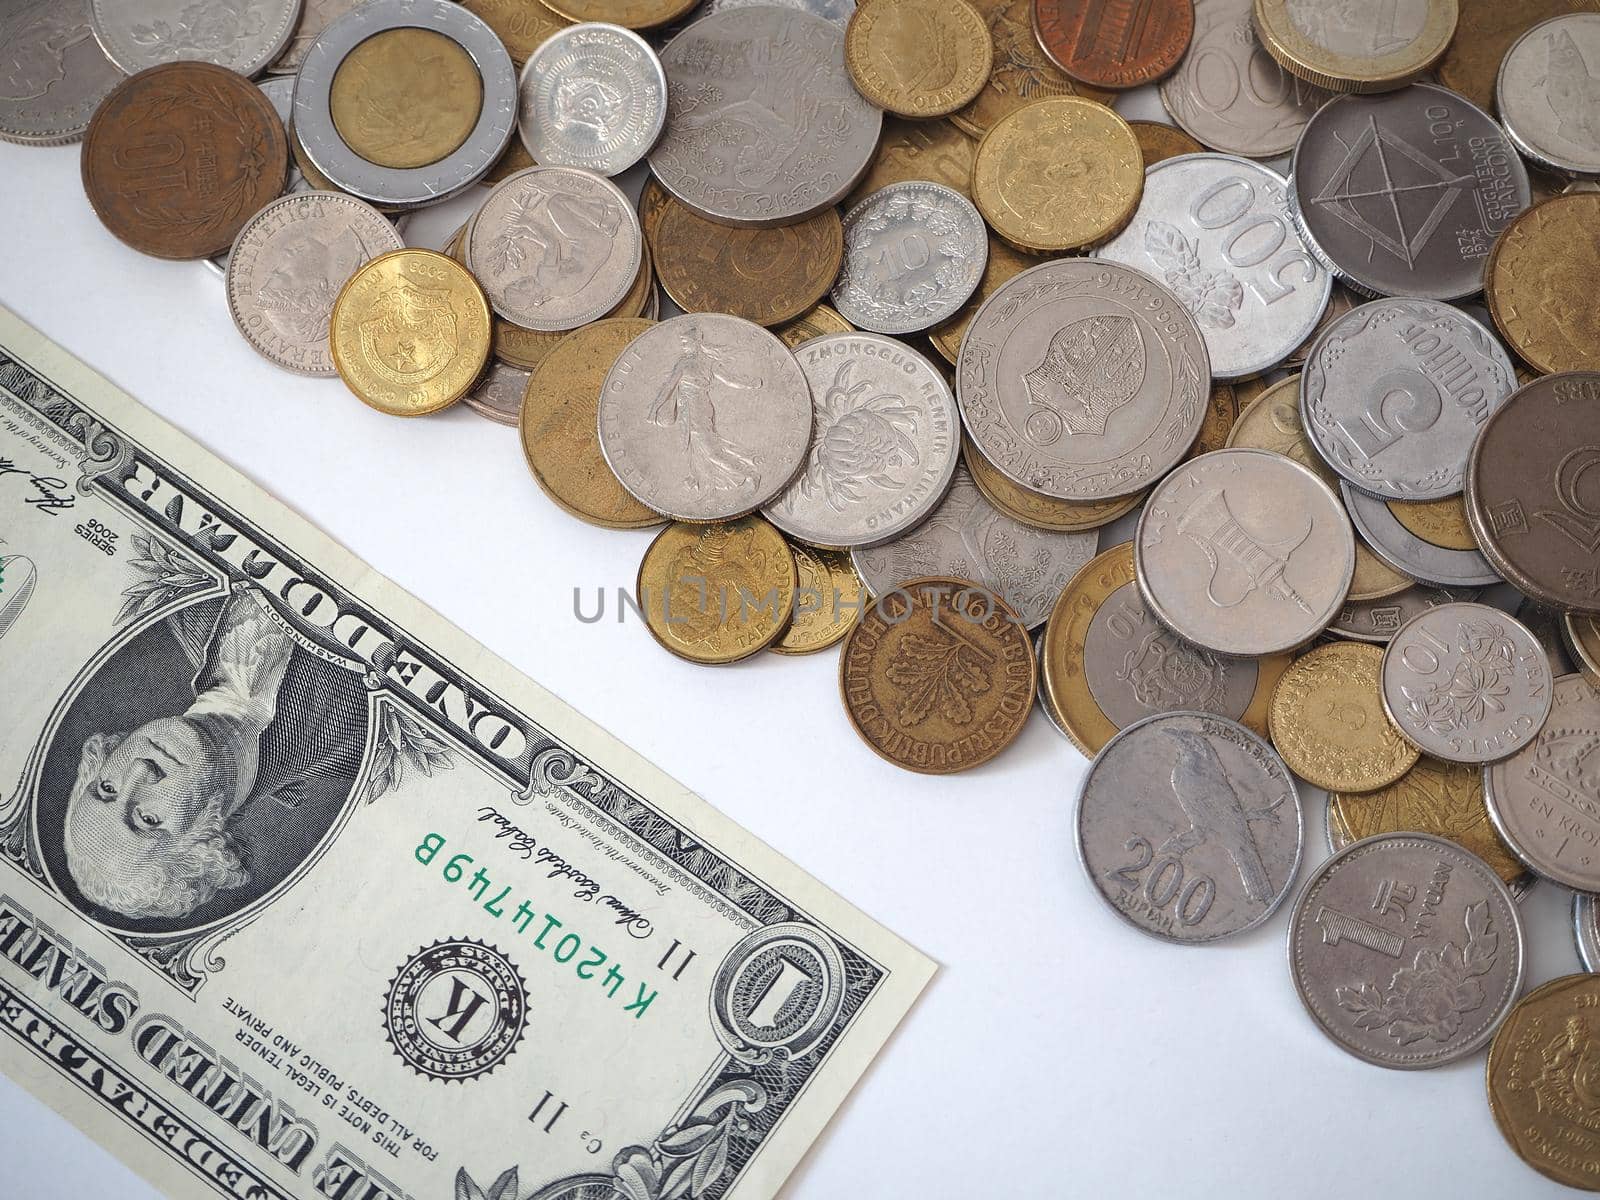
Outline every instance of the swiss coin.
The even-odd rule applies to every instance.
[[[811,654],[835,645],[847,635],[858,619],[867,599],[863,585],[847,552],[819,549],[797,542],[790,542],[797,573],[797,590],[793,616],[781,636],[769,647],[777,653],[789,655]]]
[[[943,185],[965,195],[969,193],[976,143],[948,120],[910,120],[891,116],[885,118],[879,148],[870,168],[845,203],[846,209],[852,208],[868,196],[891,184],[914,180],[924,180]]]
[[[679,657],[699,664],[720,665],[745,659],[775,643],[789,622],[795,605],[796,575],[794,560],[783,537],[759,515],[751,515],[728,523],[670,523],[651,543],[640,566],[637,583],[638,603],[650,632],[662,646]]]
[[[929,328],[955,316],[978,287],[986,264],[988,237],[984,221],[970,201],[958,191],[932,182],[909,181],[893,184],[867,197],[846,214],[843,221],[843,263],[831,297],[840,314],[858,328],[886,334],[905,334]]]
[[[363,0],[303,0],[299,18],[290,39],[280,54],[265,68],[270,75],[293,76],[298,73],[311,47],[327,26],[353,8]],[[470,3],[465,6],[473,9],[476,4]]]
[[[1527,173],[1515,149],[1489,115],[1443,88],[1419,84],[1380,97],[1339,97],[1323,106],[1309,121],[1295,149],[1289,198],[1308,244],[1347,284],[1372,296],[1405,296],[1448,301],[1466,298],[1483,289],[1484,263],[1496,238],[1531,201]],[[1343,11],[1307,5],[1305,11]]]
[[[474,412],[500,424],[517,426],[528,382],[531,377],[530,371],[499,361],[492,361],[473,390],[463,397],[463,402]]]
[[[1594,972],[1600,969],[1600,898],[1588,893],[1574,893],[1573,898],[1573,909],[1572,913],[1577,951],[1584,970]]]
[[[279,367],[306,375],[332,377],[336,374],[329,341],[329,326],[334,303],[347,280],[366,262],[405,245],[392,223],[364,201],[334,193],[313,191],[282,197],[258,211],[238,235],[229,258],[226,285],[230,314],[243,337],[256,351]]]
[[[1334,91],[1366,93],[1391,91],[1419,78],[1443,56],[1455,31],[1458,17],[1458,0],[1356,0],[1352,3],[1331,5],[1315,0],[1254,0],[1255,29],[1265,48],[1288,71],[1312,83]]]
[[[972,320],[984,301],[1005,282],[1028,268],[1039,265],[1042,259],[1015,250],[990,232],[985,267],[977,289],[966,305],[944,324],[929,332],[929,340],[940,355],[953,366],[957,362],[961,343]]]
[[[867,170],[877,143],[883,115],[857,92],[845,67],[843,30],[821,17],[790,9],[756,7],[725,10],[702,18],[672,39],[660,53],[669,84],[667,130],[649,155],[652,172],[670,194],[705,216],[725,224],[762,226],[793,223],[838,202]]]
[[[856,6],[854,0],[706,0],[704,11],[708,14],[734,8],[754,6],[758,4],[776,3],[781,7],[793,8],[820,16],[841,27],[846,26]]]
[[[1226,380],[1256,375],[1276,365],[1302,343],[1322,318],[1332,287],[1331,275],[1310,255],[1285,208],[1285,179],[1265,166],[1230,155],[1197,154],[1167,160],[1147,170],[1141,204],[1131,224],[1096,252],[1099,257],[1136,268],[1164,281],[1194,317],[1205,338],[1213,377]]]
[[[1314,648],[1295,660],[1276,685],[1269,711],[1271,740],[1290,768],[1307,782],[1333,792],[1371,792],[1395,782],[1415,765],[1420,753],[1404,740],[1385,713],[1379,686],[1383,652],[1379,647],[1350,641],[1337,641]]]
[[[1383,705],[1403,735],[1426,754],[1451,762],[1490,763],[1514,754],[1537,738],[1552,707],[1552,675],[1544,650],[1528,630],[1508,614],[1479,603],[1457,603],[1435,607],[1415,617],[1393,636],[1384,652],[1382,675]]]
[[[1570,175],[1600,176],[1600,95],[1591,63],[1600,64],[1600,12],[1562,14],[1529,29],[1506,52],[1496,83],[1497,110],[1511,140],[1535,164]]]
[[[6,63],[0,74],[0,140],[39,145],[65,144],[82,138],[98,105],[122,78],[122,72],[105,56],[89,25],[89,0],[7,0],[0,4],[0,45],[5,47]]]
[[[1442,604],[1475,600],[1478,594],[1474,589],[1448,589],[1417,584],[1392,596],[1366,601],[1348,601],[1327,631],[1340,637],[1368,643],[1385,644],[1414,616]]]
[[[1445,587],[1486,587],[1500,582],[1500,576],[1478,549],[1463,549],[1431,541],[1406,526],[1396,514],[1396,504],[1368,494],[1344,481],[1340,481],[1340,493],[1352,522],[1365,544],[1388,565],[1413,580]]]
[[[1078,854],[1093,887],[1117,915],[1144,933],[1173,942],[1201,945],[1258,927],[1280,906],[1292,885],[1303,852],[1303,819],[1296,785],[1282,759],[1261,737],[1233,721],[1203,713],[1181,712],[1148,717],[1117,733],[1094,758],[1080,788],[1075,829]]]
[[[1343,478],[1376,495],[1407,501],[1440,500],[1460,493],[1467,459],[1478,429],[1517,386],[1512,362],[1496,338],[1474,319],[1454,307],[1436,301],[1391,299],[1371,302],[1353,310],[1323,333],[1307,358],[1300,388],[1303,424],[1318,452]]]
[[[1355,544],[1350,522],[1332,489],[1310,470],[1278,454],[1258,449],[1230,448],[1201,456],[1179,466],[1151,492],[1134,537],[1136,570],[1141,593],[1157,618],[1180,635],[1219,654],[1260,655],[1284,652],[1306,643],[1329,625],[1344,605],[1355,565]]]
[[[1157,163],[1186,154],[1203,153],[1207,148],[1182,130],[1164,122],[1130,120],[1128,124],[1140,146],[1142,162],[1146,170]]]
[[[573,22],[557,13],[540,0],[462,0],[463,6],[483,20],[501,39],[515,63],[524,65],[546,40]]]
[[[302,0],[89,0],[94,34],[108,58],[129,75],[160,65],[181,61],[209,62],[247,77],[256,75],[281,53],[298,27]]]
[[[950,114],[974,100],[987,82],[993,62],[993,47],[984,17],[965,0],[860,0],[846,28],[845,60],[854,84],[869,102],[901,116],[930,118]]]
[[[851,332],[808,340],[795,349],[807,403],[808,450],[802,470],[763,510],[771,521],[790,536],[817,546],[843,549],[876,545],[898,537],[924,520],[941,504],[956,469],[960,445],[958,413],[946,380],[924,357],[895,339]]]
[[[1600,243],[1592,234],[1600,223],[1600,194],[1575,192],[1549,199],[1523,213],[1495,243],[1485,277],[1486,298],[1494,323],[1514,351],[1540,372],[1552,374],[1565,371],[1600,371],[1600,309],[1593,294],[1594,280],[1600,276]]]
[[[973,102],[950,117],[953,122],[972,138],[980,138],[998,121],[1016,109],[1038,100],[1074,94],[1108,103],[1115,94],[1072,81],[1048,59],[1033,32],[1032,0],[971,0],[988,25],[994,49],[994,64],[988,83]]]
[[[1033,645],[1017,614],[995,596],[969,580],[930,578],[911,582],[884,595],[868,607],[845,641],[840,660],[840,687],[846,714],[859,736],[881,757],[902,768],[928,774],[947,774],[975,767],[994,758],[1019,735],[1034,705],[1036,668]]]
[[[1579,613],[1566,613],[1563,620],[1564,642],[1578,666],[1593,681],[1600,685],[1600,619],[1591,614]]]
[[[1486,111],[1494,107],[1496,78],[1508,49],[1529,28],[1549,18],[1577,10],[1600,11],[1595,0],[1466,0],[1461,5],[1456,35],[1436,69],[1437,81],[1465,97]]]
[[[812,401],[806,378],[792,354],[775,336],[748,321],[722,314],[693,314],[661,322],[633,340],[610,367],[599,397],[598,436],[605,459],[626,490],[647,507],[680,521],[730,520],[751,511],[781,494],[805,463],[813,426]]]
[[[994,507],[1020,523],[1031,527],[1056,531],[1080,531],[1101,528],[1136,508],[1144,500],[1146,493],[1141,492],[1107,501],[1078,503],[1043,496],[1014,482],[992,465],[968,438],[963,438],[963,457],[975,484]]]
[[[666,77],[655,51],[637,34],[615,25],[588,23],[569,26],[552,35],[530,55],[519,79],[518,130],[529,155],[540,165],[581,168],[605,176],[616,176],[643,159],[661,134],[666,118]]]
[[[1033,0],[1033,18],[1036,37],[1051,61],[1072,79],[1116,92],[1154,82],[1174,69],[1189,47],[1196,17],[1192,0],[1145,0],[1133,9],[1092,0]]]
[[[1011,480],[1050,498],[1084,502],[1109,500],[1134,493],[1154,482],[1183,458],[1203,426],[1210,389],[1210,369],[1205,344],[1194,320],[1168,289],[1138,270],[1107,262],[1068,259],[1048,262],[1018,274],[995,291],[977,312],[962,343],[957,366],[957,392],[967,432],[983,455]]]
[[[1290,917],[1288,950],[1291,978],[1311,1018],[1336,1045],[1370,1064],[1397,1069],[1431,1068],[1462,1058],[1485,1045],[1515,1002],[1526,969],[1523,930],[1513,897],[1502,880],[1478,856],[1443,838],[1407,831],[1370,838],[1351,845],[1325,862],[1303,888]]]

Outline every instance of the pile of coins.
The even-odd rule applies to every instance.
[[[459,402],[517,427],[536,484],[573,517],[613,529],[661,528],[642,556],[636,601],[655,640],[679,658],[710,664],[838,647],[845,716],[879,756],[915,772],[963,771],[1002,753],[1037,706],[1091,762],[1075,811],[1079,855],[1096,892],[1130,925],[1171,942],[1209,943],[1262,925],[1290,894],[1304,851],[1301,784],[1326,790],[1332,856],[1303,884],[1289,919],[1290,973],[1311,1017],[1341,1048],[1384,1067],[1435,1067],[1489,1045],[1489,1103],[1516,1153],[1553,1179],[1597,1188],[1600,1104],[1586,1078],[1600,978],[1574,975],[1518,999],[1525,967],[1518,899],[1537,876],[1573,889],[1585,963],[1600,967],[1600,649],[1600,100],[1600,12],[1577,0],[1315,4],[1298,0],[793,0],[785,7],[716,0],[345,0],[7,0],[0,12],[13,84],[0,98],[0,137],[47,144],[83,137],[83,186],[107,229],[144,254],[214,262],[242,337],[281,368],[333,378],[381,412],[417,417]],[[471,194],[472,215],[440,249],[406,247],[398,226],[415,209]],[[1154,82],[1175,126],[1123,120],[1115,95]]]

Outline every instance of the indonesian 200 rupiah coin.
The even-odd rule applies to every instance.
[[[1254,0],[1255,29],[1264,47],[1285,70],[1316,85],[1338,92],[1372,93],[1396,89],[1418,78],[1443,56],[1457,27],[1459,0],[1361,0],[1346,4],[1329,4],[1316,0]]]
[[[637,584],[637,601],[652,635],[670,652],[691,662],[717,666],[744,659],[772,645],[789,623],[795,602],[796,574],[793,557],[782,535],[759,515],[751,515],[728,523],[670,524],[655,537],[641,562]]]
[[[898,766],[926,774],[947,774],[974,767],[995,757],[1019,735],[1034,705],[1036,666],[1032,643],[1017,614],[992,594],[968,580],[931,578],[911,581],[875,601],[845,640],[840,662],[840,685],[846,714],[859,735],[877,754]]]
[[[867,601],[866,591],[848,552],[815,548],[792,540],[790,546],[797,572],[797,590],[793,616],[781,636],[771,647],[774,652],[789,655],[811,654],[835,645],[845,637],[858,619]]]
[[[1380,689],[1381,647],[1343,640],[1314,648],[1297,659],[1278,682],[1269,709],[1272,741],[1292,769],[1311,784],[1334,792],[1370,792],[1395,782],[1417,762],[1420,753],[1402,738],[1385,713]]]
[[[935,118],[954,112],[974,100],[988,80],[994,55],[988,27],[980,14],[965,0],[862,0],[847,25],[845,47],[846,64],[855,85],[866,99],[891,113],[909,117]]]
[[[397,416],[417,416],[435,412],[457,402],[473,387],[489,359],[491,340],[490,314],[486,298],[471,274],[451,257],[431,250],[408,248],[385,253],[362,266],[344,286],[335,303],[330,323],[331,356],[340,378],[359,399],[378,410]]]
[[[1595,304],[1594,281],[1600,277],[1600,240],[1593,235],[1600,222],[1600,193],[1571,193],[1551,198],[1523,212],[1495,243],[1485,275],[1485,294],[1494,322],[1513,350],[1540,372],[1552,374],[1565,371],[1600,370],[1600,307]]]

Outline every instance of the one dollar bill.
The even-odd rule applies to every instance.
[[[933,973],[928,960],[483,648],[73,358],[0,308],[0,1066],[171,1196],[280,1200],[708,1200],[773,1196]]]

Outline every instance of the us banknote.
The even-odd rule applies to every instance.
[[[65,352],[0,309],[0,1066],[172,1196],[352,1200],[707,1200],[772,1196],[932,975],[929,961],[358,560]]]

